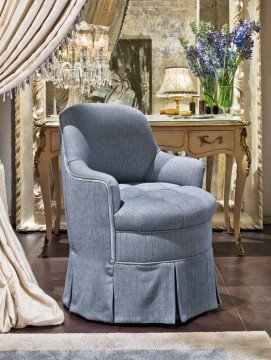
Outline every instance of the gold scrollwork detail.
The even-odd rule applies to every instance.
[[[251,152],[246,142],[247,134],[247,130],[245,127],[241,130],[240,137],[240,141],[241,149],[245,152],[247,159],[247,177],[249,174],[249,172],[251,164]]]
[[[37,180],[39,177],[39,161],[41,153],[43,150],[45,146],[46,139],[45,138],[45,127],[42,125],[37,133],[36,139],[37,138],[36,142],[37,144],[37,148],[35,152],[34,159],[34,175]]]
[[[197,137],[199,138],[201,143],[200,146],[201,147],[205,144],[212,144],[216,142],[218,142],[220,144],[224,143],[223,142],[223,137],[220,135],[216,138],[213,140],[211,141],[207,139],[209,139],[209,135],[205,135]]]

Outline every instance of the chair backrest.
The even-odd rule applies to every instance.
[[[157,152],[158,148],[155,141],[150,127],[144,115],[139,111],[131,107],[115,104],[79,104],[68,108],[60,114],[61,131],[63,140],[63,149],[68,163],[69,162],[76,159],[81,159],[85,161],[89,167],[94,170],[103,172],[114,176],[118,182],[141,182]]]

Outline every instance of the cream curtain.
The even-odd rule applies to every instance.
[[[86,0],[0,0],[0,94],[4,99],[6,93],[10,98],[12,94],[11,90],[20,84],[29,83],[39,68],[46,65],[50,59],[51,54],[61,45],[67,35],[73,31],[74,24]]]
[[[78,16],[86,0],[0,0],[0,100],[6,97],[12,97],[12,90],[31,82],[40,71],[50,63],[52,54],[65,44],[68,37],[73,35],[74,27]],[[11,226],[8,216],[3,165],[0,160],[0,332],[7,332],[13,327],[20,328],[30,325],[40,326],[61,324],[64,320],[64,315],[54,299],[45,294],[38,285],[19,241]],[[89,0],[87,6],[87,22],[92,23],[101,23],[111,26],[111,49],[115,44],[122,25],[128,0]]]
[[[48,63],[53,52],[66,41],[66,36],[72,35],[76,20],[86,0],[0,0],[0,96],[3,100],[7,94],[11,99],[12,90],[21,84],[30,83],[37,73]],[[13,327],[21,328],[30,325],[40,326],[61,324],[64,320],[64,315],[54,299],[45,294],[38,285],[19,241],[14,232],[9,221],[7,210],[6,194],[3,165],[0,160],[0,332],[7,332]]]
[[[20,243],[13,230],[10,224],[7,212],[6,194],[3,165],[0,161],[0,333],[9,331],[12,327],[21,328],[29,325],[40,326],[61,324],[64,320],[64,315],[54,299],[45,294],[38,285],[30,267]]]

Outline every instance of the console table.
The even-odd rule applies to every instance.
[[[246,143],[247,131],[248,123],[236,117],[231,117],[227,120],[219,115],[211,119],[201,120],[169,117],[165,115],[148,115],[147,118],[151,127],[157,143],[162,150],[175,151],[180,151],[185,150],[188,156],[199,158],[206,157],[210,160],[214,154],[226,154],[226,163],[224,193],[224,212],[226,229],[229,233],[231,229],[229,211],[229,200],[233,158],[235,158],[237,166],[237,173],[234,208],[234,236],[238,250],[240,255],[244,254],[244,248],[242,242],[240,231],[240,218],[242,201],[245,184],[249,171],[251,160],[251,156],[249,148]],[[40,184],[44,203],[46,226],[46,236],[47,242],[51,240],[53,228],[52,219],[52,210],[50,180],[50,169],[52,169],[52,176],[54,183],[56,203],[56,219],[54,229],[56,234],[59,230],[60,226],[61,208],[61,186],[59,172],[59,156],[60,152],[59,133],[59,123],[57,117],[52,117],[41,123],[39,131],[39,145],[35,155],[34,164],[35,172]],[[210,185],[207,184],[207,191]]]

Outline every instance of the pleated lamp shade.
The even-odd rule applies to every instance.
[[[156,96],[161,97],[173,97],[187,95],[196,95],[197,93],[196,81],[193,75],[187,67],[169,67],[165,69],[165,75],[160,89]]]

